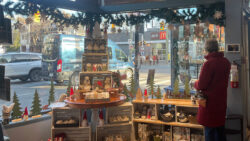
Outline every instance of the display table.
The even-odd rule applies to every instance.
[[[89,109],[96,108],[102,108],[114,106],[118,106],[124,103],[126,99],[126,96],[122,94],[119,94],[115,97],[110,97],[110,101],[102,102],[86,103],[84,99],[78,100],[74,101],[76,100],[70,100],[69,98],[64,101],[69,105],[69,106],[73,108],[87,109],[91,108]]]
[[[78,100],[70,100],[68,97],[65,101],[71,108],[86,109],[92,109],[91,123],[92,135],[92,140],[95,141],[96,139],[96,128],[98,124],[99,119],[98,116],[99,113],[98,112],[100,108],[105,108],[114,106],[118,106],[124,103],[125,103],[126,97],[125,95],[121,94],[116,94],[118,95],[114,97],[110,97],[110,101],[100,102],[86,103],[84,99]]]

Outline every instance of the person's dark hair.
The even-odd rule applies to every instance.
[[[208,53],[217,52],[219,51],[218,43],[216,39],[208,39],[207,41],[206,39],[205,48],[205,49]]]

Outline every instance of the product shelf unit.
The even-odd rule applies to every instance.
[[[58,134],[62,134],[62,133],[66,135],[67,140],[82,141],[91,141],[91,128],[90,126],[86,127],[81,127],[82,117],[82,110],[78,109],[73,109],[69,107],[62,107],[60,108],[53,108],[52,111],[52,123],[51,134],[51,138],[54,139]],[[73,127],[69,127],[65,126],[66,127],[60,126],[58,128],[58,124],[56,127],[56,122],[59,120],[70,120],[68,119],[72,119],[76,121],[76,123]]]
[[[194,104],[192,104],[191,100],[181,99],[168,99],[164,100],[160,99],[149,99],[145,100],[133,100],[133,121],[135,133],[135,136],[138,140],[138,128],[139,124],[149,124],[150,126],[154,125],[169,127],[170,127],[171,141],[175,141],[176,139],[176,134],[172,132],[177,131],[176,128],[180,128],[190,131],[187,133],[189,138],[190,140],[192,135],[193,138],[194,136],[193,132],[198,130],[202,135],[203,137],[204,135],[204,128],[202,125],[191,123],[183,123],[179,122],[176,116],[177,112],[183,111],[196,114],[198,110],[198,105]],[[153,110],[155,110],[156,119],[135,118],[135,113],[137,109],[138,111],[138,107],[142,107],[145,105],[150,105],[154,107]],[[169,122],[162,121],[159,116],[160,110],[159,111],[161,105],[169,105],[174,106],[175,115],[174,113],[174,119]],[[161,130],[164,139],[165,138],[165,131]]]

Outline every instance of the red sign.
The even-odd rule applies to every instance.
[[[161,33],[160,31],[160,40],[162,40],[166,39],[166,31],[162,31]]]

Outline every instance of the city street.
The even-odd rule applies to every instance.
[[[24,82],[17,80],[13,80],[15,81],[11,81],[11,100],[15,91],[17,95],[21,104],[21,107],[24,108],[27,106],[29,110],[31,109],[34,93],[37,88],[37,92],[38,91],[42,106],[48,104],[49,91],[50,87],[50,82],[48,81],[33,82],[27,81],[29,82]],[[141,66],[140,71],[140,85],[142,89],[145,89],[147,78],[147,74],[149,69],[156,69],[155,76],[155,82],[156,86],[160,86],[163,93],[163,88],[169,85],[170,85],[170,65],[163,64],[159,65],[151,66]],[[67,86],[59,86],[55,85],[55,99],[57,100],[62,93],[66,93]],[[0,100],[1,105],[8,105],[11,103],[6,101]],[[122,82],[127,84],[128,87],[128,80],[126,80]],[[2,110],[2,106],[0,108],[1,112]]]

